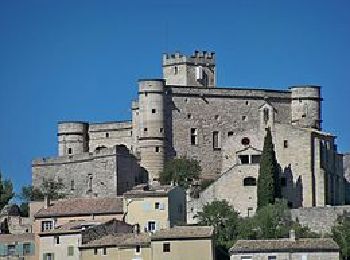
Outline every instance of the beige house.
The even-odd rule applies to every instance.
[[[186,223],[186,194],[185,190],[177,186],[159,186],[139,185],[124,194],[124,203],[125,221],[129,224],[135,225],[138,224],[141,232],[153,232],[157,230],[169,228],[177,224],[182,224]]]
[[[33,233],[25,233],[21,234],[0,234],[0,260],[13,260],[17,259],[28,260],[35,260],[35,249],[36,251],[35,242],[35,238]]]
[[[210,260],[214,259],[213,230],[211,227],[196,226],[177,226],[170,229],[162,230],[147,234],[143,233],[120,234],[110,235],[97,240],[92,241],[80,247],[81,259],[86,260],[102,259],[109,260],[115,259],[124,260],[136,259],[141,260],[153,260],[164,259],[181,260],[186,259],[197,260]]]
[[[311,238],[309,239],[300,239],[296,240],[291,239],[271,240],[238,240],[230,250],[230,259],[233,260],[302,260],[340,260],[338,245],[330,238]]]

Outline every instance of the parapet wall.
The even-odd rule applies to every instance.
[[[309,227],[311,231],[319,233],[330,233],[332,228],[336,223],[338,217],[346,213],[349,214],[350,212],[350,206],[328,206],[324,207],[313,207],[294,209],[291,210],[292,220],[298,220],[301,225]]]

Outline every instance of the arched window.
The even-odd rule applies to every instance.
[[[243,182],[244,186],[256,186],[256,178],[250,177],[246,177]]]

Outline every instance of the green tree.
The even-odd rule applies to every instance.
[[[29,202],[34,201],[42,201],[46,195],[50,197],[50,199],[55,200],[66,197],[66,195],[63,190],[65,188],[63,184],[59,182],[57,182],[50,180],[45,180],[41,185],[39,188],[30,185],[24,186],[23,185],[21,193],[20,196],[21,200],[22,198],[22,203],[20,206],[21,215],[25,217],[29,215]]]
[[[216,245],[221,246],[227,250],[233,245],[233,243],[237,238],[237,227],[239,223],[238,213],[229,205],[227,201],[223,200],[221,201],[213,201],[212,203],[208,203],[203,207],[203,211],[199,213],[198,217],[200,225],[208,225],[214,227],[215,239]]]
[[[198,178],[201,172],[201,168],[197,160],[195,160],[184,158],[176,158],[167,161],[164,166],[163,170],[160,174],[160,180],[161,184],[168,184],[173,182],[185,188],[187,188],[193,180]]]
[[[350,259],[350,218],[348,217],[342,217],[338,219],[338,223],[332,228],[332,232],[333,238],[337,243],[339,245],[342,257],[347,260]]]
[[[281,198],[279,180],[279,171],[275,154],[275,152],[273,147],[271,131],[268,127],[264,141],[264,146],[260,164],[260,169],[257,187],[257,200],[258,208],[266,206],[275,202],[275,198]]]
[[[13,190],[13,186],[11,181],[9,180],[3,180],[1,172],[0,173],[0,211],[4,208],[13,197],[14,195]]]

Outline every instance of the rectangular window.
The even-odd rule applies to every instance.
[[[213,149],[216,150],[220,150],[221,148],[220,136],[218,131],[214,131],[213,134]]]
[[[55,244],[60,244],[60,241],[59,236],[55,236],[54,238],[55,242]]]
[[[153,114],[156,113],[156,109],[152,109],[152,112]]]
[[[135,251],[136,253],[140,253],[141,251],[141,246],[140,245],[136,245]]]
[[[155,150],[155,152],[159,152],[160,148],[159,150],[159,147],[156,147]]]
[[[255,164],[259,164],[260,163],[261,155],[252,155],[251,160],[252,158],[252,163]]]
[[[107,255],[107,248],[104,247],[102,250],[102,255]]]
[[[252,256],[241,256],[241,260],[252,260]]]
[[[233,131],[229,131],[228,134],[228,136],[233,136]]]
[[[54,260],[54,254],[52,253],[44,253],[43,255],[43,259],[46,260]]]
[[[198,143],[198,132],[196,128],[191,128],[191,145],[197,145]]]
[[[155,209],[160,209],[160,203],[159,202],[155,202]]]
[[[163,252],[170,252],[171,251],[170,244],[171,243],[163,243]]]
[[[31,253],[31,244],[29,243],[24,243],[23,246],[23,255],[30,255]]]
[[[73,191],[74,190],[74,186],[75,186],[74,180],[71,180],[70,185],[70,190]]]
[[[7,247],[8,255],[11,256],[15,256],[16,254],[16,246],[14,245],[8,245]]]
[[[93,177],[94,176],[90,175],[87,177],[89,178],[88,181],[88,191],[92,192],[90,191],[92,191],[93,181]]]
[[[94,248],[94,255],[97,255],[98,253],[98,249],[96,248]]]
[[[74,256],[74,246],[68,246],[67,249],[67,256]]]
[[[53,229],[53,221],[42,221],[41,224],[41,229],[42,233],[44,231]]]
[[[249,155],[239,155],[239,159],[241,164],[249,164]]]
[[[277,258],[277,256],[268,256],[268,260],[276,260]]]
[[[284,140],[284,148],[288,148],[288,140]]]
[[[156,225],[155,221],[149,221],[148,224],[148,231],[152,232],[156,230]]]

